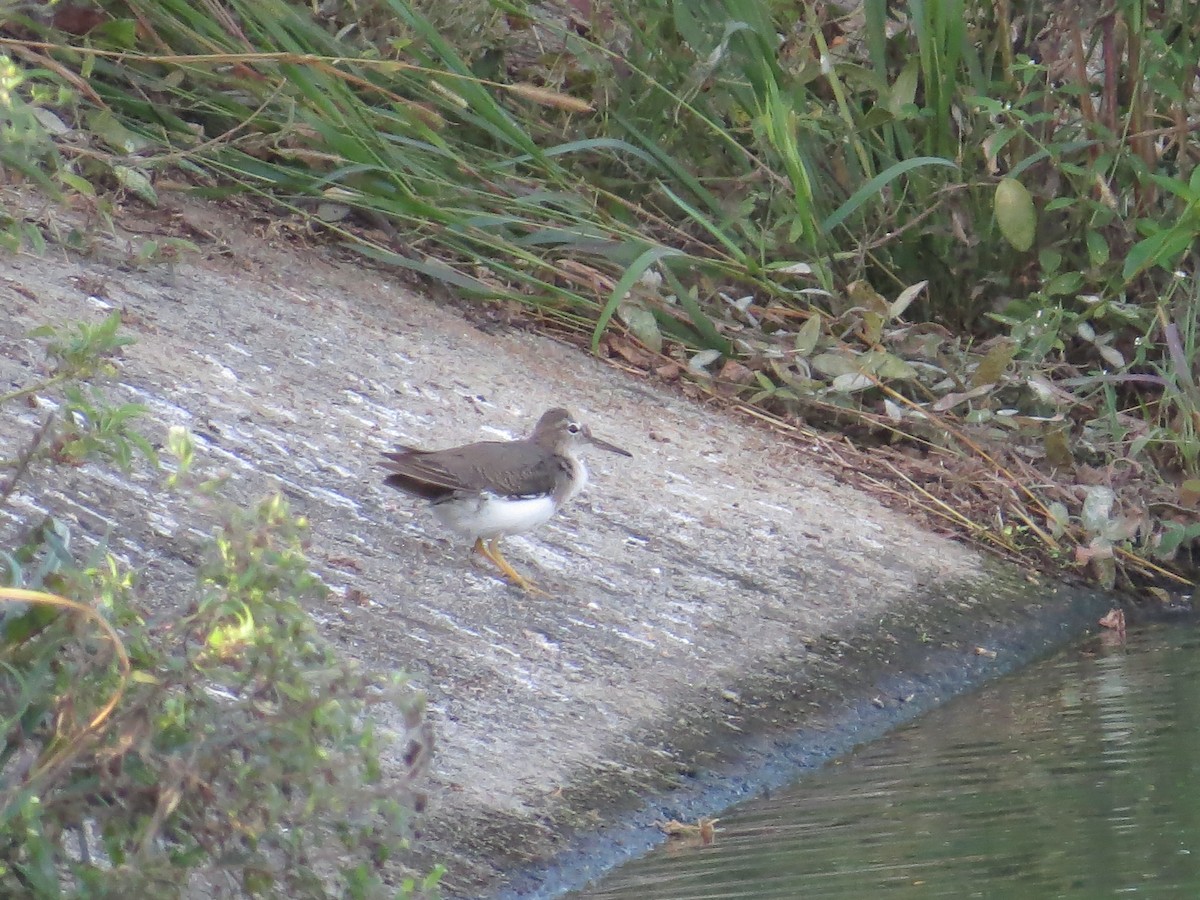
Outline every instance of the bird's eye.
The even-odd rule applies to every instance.
[[[572,434],[577,434],[581,431],[581,427],[578,423],[572,422],[567,425],[568,432]]]

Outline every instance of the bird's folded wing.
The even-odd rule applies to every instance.
[[[433,496],[442,492],[475,492],[486,491],[503,496],[520,496],[552,493],[564,462],[556,457],[549,457],[535,447],[517,447],[510,443],[497,442],[474,445],[456,450],[430,451],[407,450],[384,454],[388,461],[385,465],[392,474],[387,480],[387,484],[425,496]]]

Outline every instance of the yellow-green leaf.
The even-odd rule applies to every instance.
[[[1180,485],[1179,495],[1182,502],[1186,505],[1193,505],[1200,501],[1200,478],[1185,479]]]
[[[1073,462],[1073,456],[1070,449],[1068,430],[1064,428],[1055,428],[1044,433],[1043,442],[1047,462],[1052,466],[1062,468],[1069,468]]]
[[[644,307],[633,307],[621,315],[630,331],[649,351],[657,354],[662,352],[663,344],[663,338],[656,319],[652,312]]]
[[[914,380],[917,376],[916,370],[906,361],[890,353],[884,353],[875,366],[875,372],[882,380]]]
[[[808,357],[816,347],[820,336],[821,324],[821,318],[819,314],[814,312],[799,330],[796,335],[794,344],[797,355],[801,357]]]
[[[1100,267],[1106,264],[1109,259],[1109,246],[1103,235],[1095,231],[1087,231],[1086,240],[1089,256],[1089,260],[1094,267]]]
[[[1020,252],[1028,251],[1033,245],[1036,229],[1036,212],[1032,197],[1023,184],[1013,178],[1003,178],[997,186],[994,202],[994,210],[996,219],[1001,232],[1010,245]]]
[[[863,280],[856,280],[847,286],[846,292],[852,306],[870,310],[885,316],[889,313],[889,305],[884,297],[867,282]]]
[[[874,345],[880,342],[882,335],[882,331],[885,320],[883,316],[876,312],[872,311],[868,311],[863,314],[863,338],[866,343]]]
[[[987,354],[973,373],[970,384],[974,387],[998,382],[1001,378],[1017,352],[1018,347],[1017,342],[1005,339],[997,342]]]
[[[918,83],[920,59],[915,55],[910,58],[894,82],[887,98],[887,108],[894,115],[899,117],[904,107],[914,102]]]
[[[138,170],[124,165],[114,165],[112,169],[114,176],[121,185],[144,201],[152,206],[157,207],[158,199],[155,191],[148,177]]]
[[[922,290],[928,285],[928,280],[923,280],[905,288],[892,303],[889,308],[889,317],[893,319],[899,318]]]
[[[88,115],[88,125],[91,131],[110,147],[122,153],[131,154],[146,147],[149,142],[144,138],[127,129],[110,111],[100,110]]]
[[[845,374],[857,374],[861,371],[858,361],[852,355],[832,352],[826,352],[818,355],[811,360],[812,367],[818,372],[832,379]]]

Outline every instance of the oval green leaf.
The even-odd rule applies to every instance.
[[[1011,178],[1003,178],[997,186],[994,203],[994,212],[1000,231],[1013,248],[1021,252],[1027,251],[1032,247],[1036,229],[1036,212],[1031,195],[1022,183]]]

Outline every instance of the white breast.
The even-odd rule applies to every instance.
[[[434,504],[433,509],[440,521],[452,530],[473,540],[477,538],[491,539],[499,536],[525,533],[543,524],[553,516],[556,508],[550,497],[511,499],[502,499],[490,494],[454,498]]]

